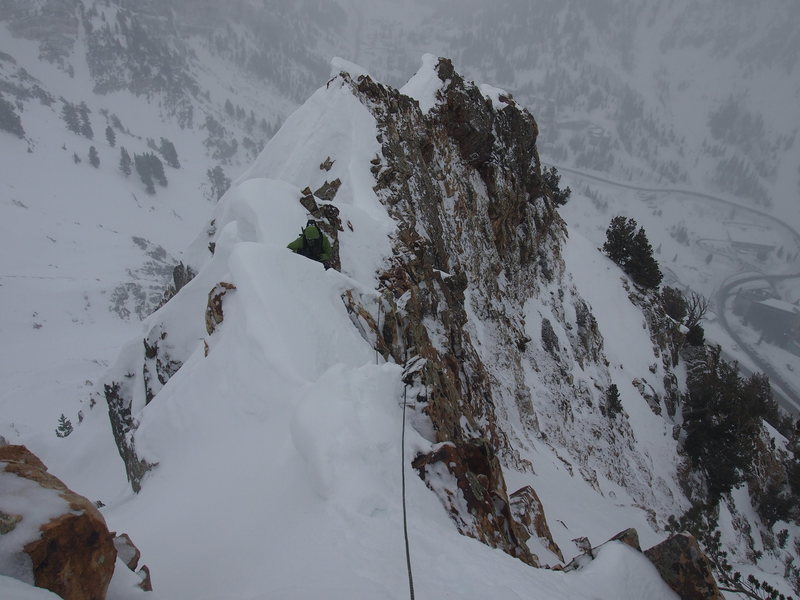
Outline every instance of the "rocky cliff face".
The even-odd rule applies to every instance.
[[[381,351],[407,366],[406,383],[411,386],[416,409],[430,419],[430,437],[443,446],[429,455],[419,456],[413,465],[447,506],[461,531],[533,563],[511,507],[502,469],[535,470],[522,451],[534,438],[566,450],[565,462],[599,491],[598,475],[630,488],[643,506],[652,507],[654,519],[660,503],[673,503],[672,488],[631,451],[636,438],[625,417],[615,421],[605,416],[604,391],[611,380],[596,319],[567,274],[561,248],[567,234],[553,198],[558,191],[544,178],[536,149],[537,127],[534,118],[507,96],[499,94],[493,100],[455,73],[449,60],[440,60],[435,69],[440,85],[435,106],[424,114],[415,100],[363,77],[350,85],[377,120],[382,153],[373,161],[378,195],[398,225],[391,261],[378,277],[386,299],[383,313],[371,321]],[[653,386],[642,384],[642,396],[660,413],[662,395],[672,416],[678,389],[670,369],[674,355],[669,323],[659,311],[648,304],[647,320],[656,356],[663,356],[662,364],[652,366]],[[639,487],[634,482],[643,478],[651,484]]]

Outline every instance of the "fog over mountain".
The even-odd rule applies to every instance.
[[[153,572],[154,592],[139,590],[141,573],[114,571],[108,598],[301,598],[329,593],[336,597],[406,597],[401,548],[382,544],[400,528],[399,463],[406,468],[419,555],[420,585],[429,595],[463,597],[592,598],[686,598],[649,552],[682,528],[696,535],[725,598],[800,595],[800,431],[800,4],[794,0],[229,0],[0,0],[0,338],[0,446],[24,444],[70,487],[96,502],[110,529],[129,532]],[[21,484],[0,470],[0,596],[42,598],[17,549],[23,503],[3,504]],[[320,221],[336,255],[329,271],[286,250],[310,215]],[[607,233],[613,218],[641,235],[617,257]],[[178,554],[170,544],[192,537],[221,510],[238,514],[210,526],[208,539]],[[642,252],[659,266],[656,285],[638,280]],[[390,438],[402,420],[410,427],[404,456]],[[609,540],[629,526],[639,532],[636,543]],[[325,552],[341,543],[342,553],[329,563]]]

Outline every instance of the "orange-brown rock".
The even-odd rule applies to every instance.
[[[512,513],[528,534],[536,537],[555,555],[563,562],[564,558],[561,550],[554,541],[545,516],[544,508],[535,490],[530,486],[526,486],[511,494],[510,499]]]
[[[223,322],[224,316],[222,304],[223,304],[223,298],[228,291],[236,290],[236,286],[227,282],[220,282],[208,293],[208,302],[205,315],[206,329],[209,335],[213,334],[217,326]]]
[[[103,600],[113,573],[117,553],[113,544],[113,535],[109,532],[102,516],[92,502],[67,488],[65,484],[47,471],[43,463],[23,446],[3,446],[0,450],[3,471],[32,482],[43,488],[55,491],[64,502],[64,513],[38,525],[40,536],[25,543],[23,550],[31,559],[34,585],[51,591],[67,600]],[[22,522],[37,512],[33,509],[30,514],[21,514]]]
[[[123,533],[115,536],[113,542],[116,549],[118,557],[122,560],[131,571],[136,571],[141,555],[140,551],[135,545],[127,533]]]
[[[629,528],[624,530],[612,537],[609,541],[619,541],[640,552],[641,552],[641,548],[637,530],[634,528]]]
[[[428,486],[440,497],[461,533],[477,539],[490,546],[498,548],[533,566],[540,567],[538,559],[529,549],[525,542],[530,536],[526,529],[516,521],[512,512],[499,462],[486,440],[475,439],[457,446],[451,443],[442,444],[436,451],[419,456],[411,463]],[[461,501],[466,503],[467,511],[458,511]],[[442,477],[446,471],[453,479],[449,481],[447,476]]]
[[[710,563],[694,537],[687,533],[678,533],[657,545],[645,551],[645,554],[654,565],[663,579],[678,595],[683,600],[723,600],[713,575]]]

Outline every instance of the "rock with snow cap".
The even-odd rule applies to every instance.
[[[0,572],[54,592],[65,600],[104,600],[113,573],[117,552],[105,521],[93,503],[69,489],[64,483],[49,473],[43,463],[23,446],[5,446],[0,449],[0,508],[9,514],[16,514],[14,526],[0,538]]]
[[[657,545],[645,551],[645,555],[651,561],[667,584],[679,595],[682,600],[723,600],[723,596],[719,590],[708,559],[704,554],[695,538],[687,533],[678,533]]]

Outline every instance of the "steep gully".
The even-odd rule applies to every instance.
[[[740,271],[725,280],[716,291],[713,298],[720,324],[724,330],[734,341],[755,365],[760,370],[768,376],[773,386],[773,393],[777,402],[791,414],[800,415],[800,396],[795,385],[789,382],[746,343],[729,324],[725,310],[725,305],[734,288],[746,282],[761,280],[767,281],[772,286],[781,281],[800,278],[800,272],[789,274],[771,274]],[[661,194],[680,194],[718,202],[734,208],[748,211],[760,217],[771,221],[788,230],[800,246],[800,233],[789,224],[769,214],[720,197],[700,192],[676,188],[654,188],[619,182],[561,165],[554,165],[561,171],[622,188],[638,191]]]

